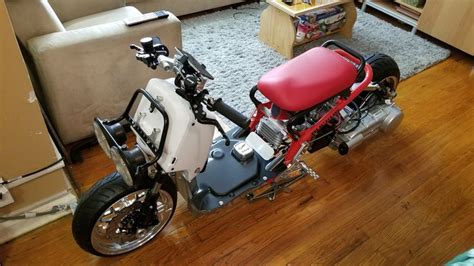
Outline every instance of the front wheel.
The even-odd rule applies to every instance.
[[[72,231],[75,239],[79,246],[90,253],[101,256],[108,256],[117,255],[129,252],[138,248],[153,239],[167,225],[175,211],[177,199],[177,194],[175,186],[170,178],[166,177],[160,189],[158,198],[156,202],[155,222],[144,228],[137,227],[137,220],[140,215],[140,208],[150,187],[129,187],[123,180],[120,174],[114,173],[97,182],[80,200],[74,215],[72,225]]]

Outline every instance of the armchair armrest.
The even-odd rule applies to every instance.
[[[123,110],[132,94],[136,89],[145,87],[149,79],[153,77],[170,77],[167,73],[150,70],[135,59],[135,52],[129,49],[129,44],[138,42],[142,37],[151,36],[159,36],[164,44],[174,51],[173,47],[181,47],[181,26],[179,20],[171,13],[168,19],[154,21],[128,28],[122,21],[70,31],[54,33],[34,38],[28,41],[28,49],[32,54],[52,120],[62,140],[66,144],[79,140],[92,134],[91,123],[94,117],[98,116],[111,118],[120,114]]]

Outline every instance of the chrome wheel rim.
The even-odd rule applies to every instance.
[[[91,236],[91,242],[94,249],[100,253],[107,255],[117,255],[131,251],[143,245],[149,241],[161,231],[171,218],[174,203],[170,194],[163,190],[159,191],[160,196],[156,203],[157,211],[157,216],[159,223],[144,229],[138,229],[135,234],[121,232],[120,226],[122,221],[139,208],[140,204],[144,201],[147,189],[133,192],[120,199],[107,208],[98,218],[94,226]]]
[[[395,76],[389,76],[378,82],[389,86],[391,90],[395,91],[398,85],[399,81],[399,79]]]

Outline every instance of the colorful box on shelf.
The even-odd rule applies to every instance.
[[[315,40],[320,38],[325,35],[333,33],[337,31],[343,27],[346,21],[346,14],[343,8],[339,6],[335,6],[330,8],[320,9],[313,12],[305,15],[299,16],[296,22],[297,26],[296,42],[300,43],[309,40]]]

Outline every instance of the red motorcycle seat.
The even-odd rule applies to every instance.
[[[329,49],[321,47],[317,47],[310,50],[274,69],[263,75],[258,82],[257,87],[264,96],[279,107],[287,111],[299,111],[307,109],[341,93],[352,86],[356,79],[357,75],[357,69],[352,63],[337,53]]]

